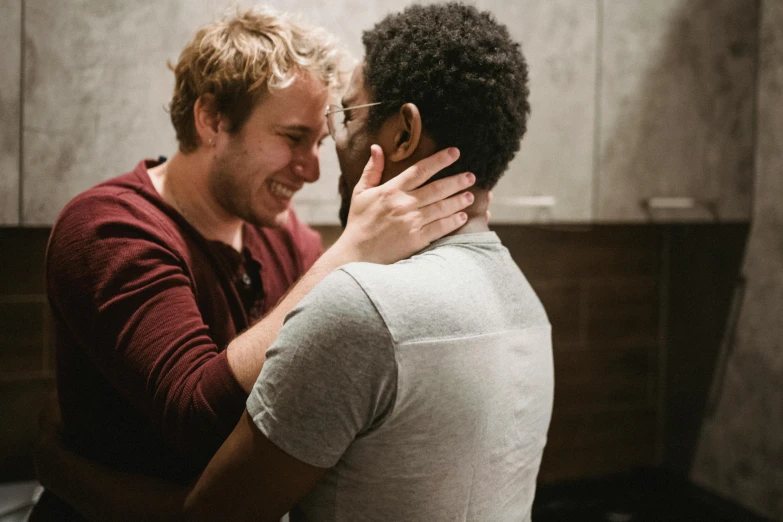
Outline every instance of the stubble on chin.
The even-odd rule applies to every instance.
[[[252,224],[256,224],[257,219],[252,213],[252,206],[250,205],[249,194],[247,190],[243,190],[238,185],[237,181],[231,174],[232,167],[227,161],[222,158],[216,158],[213,164],[208,180],[208,188],[215,201],[229,214]]]

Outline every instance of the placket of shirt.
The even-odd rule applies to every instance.
[[[251,325],[263,315],[265,296],[261,278],[261,264],[253,258],[248,249],[244,248],[241,254],[229,246],[214,240],[211,244],[214,252],[218,254],[227,270],[233,286],[247,320],[247,326]]]
[[[235,284],[239,293],[242,298],[250,325],[262,317],[265,309],[265,295],[261,273],[261,263],[253,256],[246,246],[243,250],[240,263],[237,270],[237,275]]]

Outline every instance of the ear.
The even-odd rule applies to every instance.
[[[397,119],[397,127],[394,134],[393,147],[388,156],[388,161],[398,162],[411,157],[419,145],[421,137],[422,127],[421,115],[416,105],[412,103],[406,103],[401,106]]]
[[[214,96],[210,94],[206,94],[199,97],[194,104],[194,116],[195,128],[202,145],[213,146],[215,142],[221,122],[221,118],[217,108],[217,104]]]

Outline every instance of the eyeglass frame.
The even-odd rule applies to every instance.
[[[328,105],[325,111],[325,115],[327,122],[327,128],[332,139],[336,140],[336,130],[332,119],[332,115],[341,112],[349,111],[350,110],[375,106],[385,103],[386,102],[374,102],[372,103],[362,104],[349,107],[343,107],[333,104]]]

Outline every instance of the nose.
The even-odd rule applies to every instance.
[[[302,178],[305,182],[312,183],[318,180],[320,176],[320,151],[318,145],[316,144],[307,150],[294,160],[293,171],[295,175]]]

